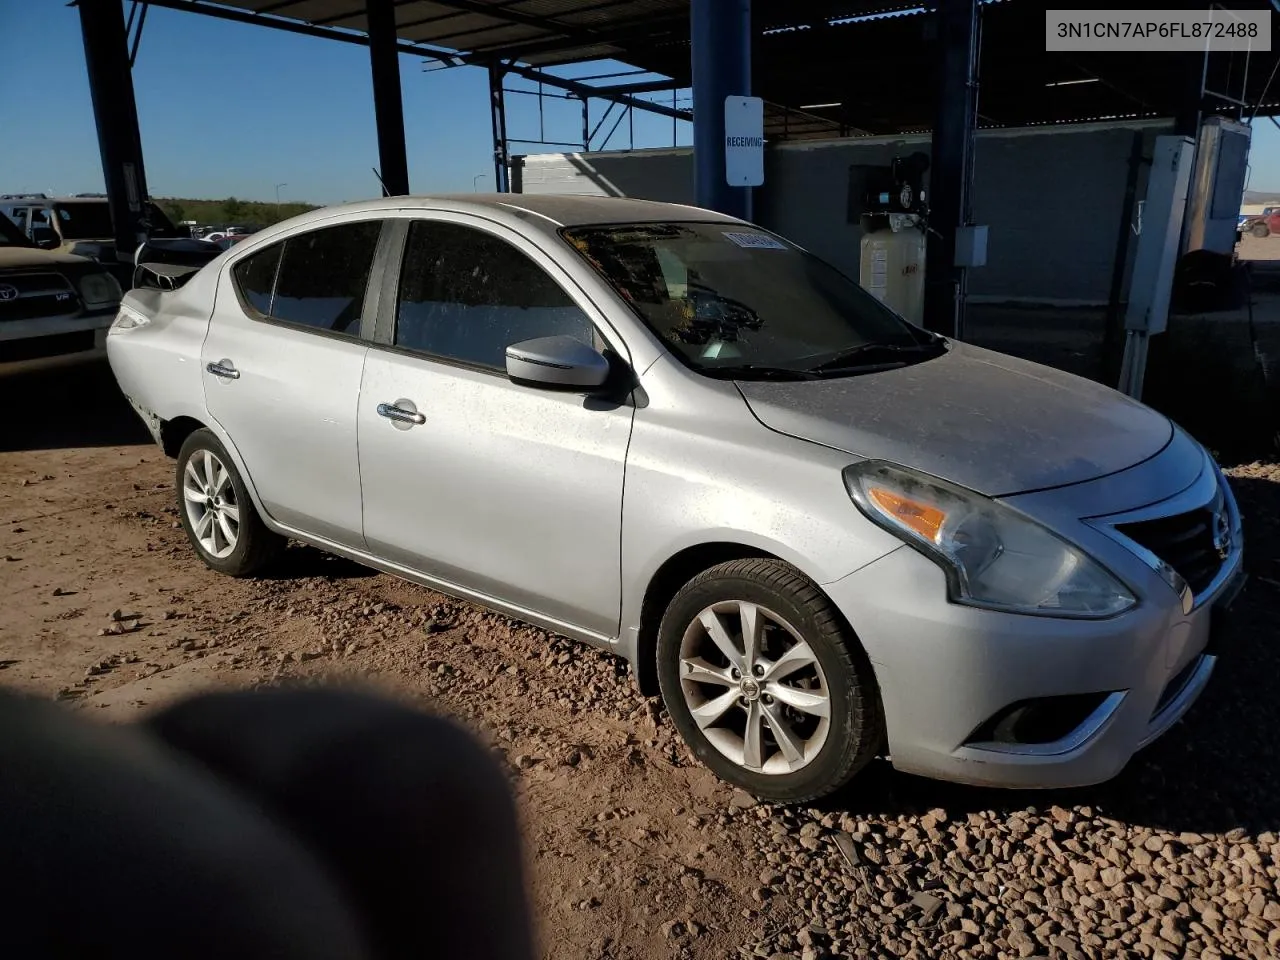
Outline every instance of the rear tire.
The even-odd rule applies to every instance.
[[[1252,236],[1259,239],[1268,237],[1270,234],[1269,226],[1265,223],[1256,223],[1250,227],[1250,232]]]
[[[696,756],[720,777],[767,801],[799,804],[829,794],[847,783],[877,754],[885,738],[878,688],[868,659],[832,604],[811,580],[781,560],[751,558],[723,563],[696,576],[675,595],[662,619],[657,646],[657,670],[664,702],[677,728]],[[749,634],[757,639],[749,645],[743,639]]]
[[[177,504],[182,525],[192,546],[206,565],[217,572],[236,577],[251,576],[269,564],[284,548],[287,540],[265,527],[233,462],[216,436],[205,427],[193,432],[182,445],[177,459],[176,478]]]

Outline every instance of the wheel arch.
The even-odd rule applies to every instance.
[[[203,419],[188,415],[181,415],[169,420],[162,420],[160,430],[162,448],[166,455],[176,459],[186,439],[199,429],[208,429],[220,442],[230,458],[248,493],[259,516],[267,526],[276,532],[280,532],[264,507],[254,484],[252,477],[235,445],[223,429],[210,417]]]
[[[632,667],[639,691],[646,696],[657,696],[660,692],[657,673],[656,652],[659,627],[664,613],[677,592],[693,578],[707,569],[732,560],[755,558],[775,560],[795,566],[788,559],[761,547],[735,541],[721,540],[687,546],[667,558],[649,578],[640,606]]]

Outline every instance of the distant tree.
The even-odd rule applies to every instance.
[[[240,218],[244,211],[245,204],[236,197],[232,196],[223,201],[222,207],[223,213],[228,221],[234,221]]]

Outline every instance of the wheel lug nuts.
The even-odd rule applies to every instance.
[[[736,668],[731,669],[731,675],[734,680],[737,680],[741,678],[741,672]]]
[[[763,676],[765,672],[764,666],[758,664],[754,666],[753,671],[754,675],[758,677]]]
[[[774,698],[768,694],[764,694],[762,699],[765,704],[770,705],[774,702]]]

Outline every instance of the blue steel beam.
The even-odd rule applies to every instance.
[[[694,130],[695,192],[697,205],[746,219],[751,217],[751,188],[733,187],[727,183],[725,165],[725,98],[732,96],[749,96],[751,92],[751,0],[691,0],[691,30]]]

